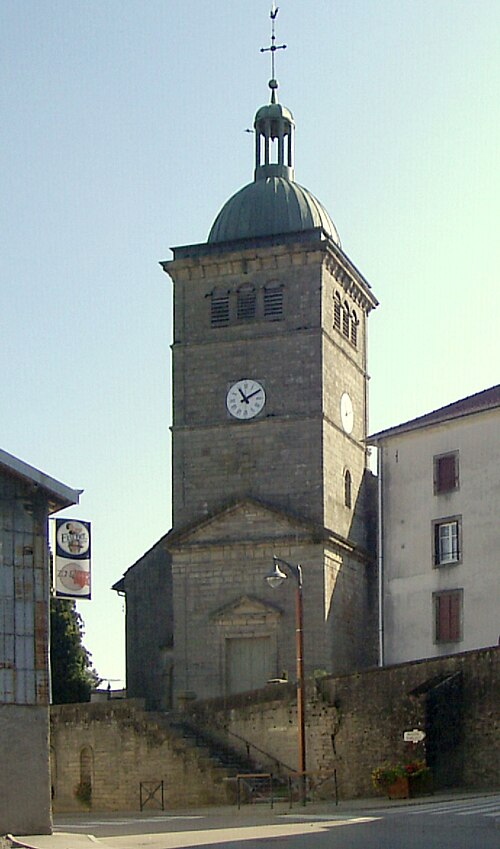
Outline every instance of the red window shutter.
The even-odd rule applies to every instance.
[[[442,642],[459,640],[461,636],[461,592],[447,592],[437,596],[436,601],[436,640]]]
[[[437,492],[443,492],[450,491],[456,487],[456,456],[453,454],[441,457],[437,459]]]
[[[449,639],[450,623],[450,612],[449,599],[447,595],[438,596],[438,611],[439,609],[438,618],[438,640],[445,641]]]
[[[460,593],[453,593],[448,596],[449,602],[449,640],[458,640],[460,637]]]

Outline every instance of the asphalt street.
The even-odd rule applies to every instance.
[[[418,802],[394,804],[386,801],[343,802],[337,807],[330,803],[315,803],[304,808],[299,806],[290,810],[285,805],[244,807],[239,812],[236,808],[212,809],[168,813],[149,811],[124,815],[70,815],[57,817],[53,836],[18,838],[20,844],[37,849],[157,849],[180,849],[184,847],[211,846],[222,849],[328,849],[500,849],[500,795],[484,795],[422,800]]]

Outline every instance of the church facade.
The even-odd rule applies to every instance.
[[[255,116],[255,179],[228,200],[214,222],[207,243],[173,248],[173,259],[161,264],[174,284],[173,391],[172,459],[173,527],[154,549],[154,581],[162,580],[157,552],[162,552],[164,583],[170,598],[168,607],[149,596],[141,612],[141,584],[148,581],[148,554],[130,568],[114,588],[127,597],[127,672],[150,666],[157,671],[142,692],[138,681],[128,680],[129,696],[145,696],[152,707],[169,707],[183,691],[208,698],[253,689],[284,675],[293,678],[295,661],[294,583],[273,591],[265,581],[275,555],[303,568],[305,671],[348,672],[377,662],[376,556],[374,534],[375,490],[367,462],[368,379],[366,354],[368,316],[378,303],[367,281],[342,250],[336,229],[325,207],[294,178],[294,121],[291,112],[278,102],[276,80],[270,80],[271,100]],[[141,619],[148,622],[148,633],[169,631],[171,639],[166,649],[141,640]]]

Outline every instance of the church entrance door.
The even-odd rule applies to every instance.
[[[249,638],[232,638],[226,639],[226,654],[227,690],[229,694],[247,691],[263,687],[273,675],[273,660],[270,637]]]

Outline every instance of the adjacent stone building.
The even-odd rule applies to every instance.
[[[380,650],[382,662],[388,664],[455,653],[497,645],[500,638],[498,564],[498,511],[500,500],[500,384],[372,436],[370,440],[378,449],[380,500]]]
[[[376,563],[373,538],[374,487],[367,465],[368,374],[366,353],[368,315],[378,303],[368,283],[341,248],[339,236],[326,209],[294,179],[294,120],[290,111],[278,103],[276,81],[270,81],[271,102],[257,111],[255,119],[255,180],[232,196],[217,216],[206,243],[173,248],[174,259],[162,265],[174,283],[173,398],[173,528],[153,550],[130,569],[114,588],[127,597],[127,668],[129,695],[145,697],[151,707],[169,703],[161,646],[167,633],[173,637],[173,698],[186,691],[208,698],[255,688],[284,673],[292,676],[295,663],[293,586],[274,593],[264,581],[274,554],[303,567],[306,632],[305,669],[344,672],[376,663]],[[140,632],[144,627],[153,635],[146,644]],[[155,598],[146,588],[162,584]],[[164,603],[171,586],[173,606]],[[134,671],[148,668],[148,680]]]
[[[51,819],[49,755],[49,607],[50,569],[48,547],[48,516],[68,506],[78,503],[81,491],[72,489],[0,449],[0,734],[2,757],[2,768],[0,774],[0,833],[36,834],[51,833]]]

